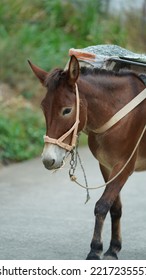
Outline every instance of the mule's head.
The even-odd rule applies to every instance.
[[[78,78],[79,74],[79,64],[75,56],[72,56],[70,60],[69,65],[67,70],[55,69],[49,73],[41,69],[29,62],[30,65],[33,71],[42,84],[47,88],[47,93],[41,104],[45,118],[46,122],[46,136],[52,139],[58,139],[64,134],[72,127],[76,120],[76,91],[75,84]],[[46,142],[44,148],[42,156],[42,160],[45,166],[49,170],[58,168],[62,166],[64,158],[66,154],[66,149],[55,144]],[[72,140],[72,132],[62,141],[66,144],[70,145]],[[83,116],[83,107],[80,103],[80,116]],[[84,121],[80,120],[79,129],[80,131]]]

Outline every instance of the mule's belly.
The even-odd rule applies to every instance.
[[[119,138],[117,142],[117,139],[113,139],[117,136],[113,135],[112,140],[113,141],[108,142],[108,137],[106,138],[98,137],[98,135],[94,135],[90,140],[89,146],[91,151],[100,164],[107,168],[110,172],[117,163],[123,162],[122,165],[123,165],[127,162],[123,161],[123,160],[126,153],[125,148],[125,144],[124,140],[120,139]],[[134,171],[145,171],[146,169],[146,131],[140,143],[138,148],[136,160],[134,166]],[[134,149],[136,144],[131,148],[130,146],[129,151],[129,157]],[[128,159],[129,158],[125,159],[128,160]]]
[[[135,164],[135,171],[145,171],[146,169],[146,132],[143,137],[139,146],[138,151],[137,158]]]
[[[145,171],[146,169],[146,158],[139,158],[136,160],[135,167],[135,171]]]

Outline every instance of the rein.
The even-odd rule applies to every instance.
[[[146,125],[145,125],[139,138],[133,150],[128,159],[124,165],[117,174],[108,181],[102,185],[98,186],[88,187],[86,183],[86,186],[83,185],[78,182],[76,177],[73,172],[72,176],[71,174],[70,176],[70,171],[69,173],[71,181],[75,182],[78,185],[83,188],[87,190],[92,190],[101,188],[106,186],[110,183],[114,181],[123,171],[126,167],[134,155],[137,149],[144,134],[146,130]],[[81,162],[81,160],[79,156],[78,152],[76,152],[79,159],[80,164],[82,169],[83,169]],[[85,173],[83,170],[85,180],[86,180]],[[75,173],[75,170],[74,171]]]
[[[76,100],[76,120],[72,127],[65,133],[59,138],[57,139],[52,138],[46,135],[44,135],[44,142],[47,143],[55,144],[68,151],[71,151],[76,146],[76,142],[78,135],[77,136],[79,121],[80,123],[79,116],[79,110],[80,104],[79,93],[77,84],[75,84]],[[70,145],[63,142],[73,131],[73,133],[71,143]]]

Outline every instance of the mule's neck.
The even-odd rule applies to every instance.
[[[86,108],[87,109],[83,111],[86,112],[86,121],[85,125],[83,129],[86,133],[93,131],[99,128],[103,125],[117,112],[131,100],[135,96],[143,89],[143,85],[140,80],[135,78],[134,81],[127,76],[114,76],[90,75],[85,76],[81,75],[78,81],[78,85],[80,94],[80,99]]]
[[[107,94],[103,92],[103,89],[99,86],[97,82],[93,81],[92,77],[86,80],[81,78],[80,78],[78,82],[79,91],[80,95],[80,99],[83,103],[86,108],[85,113],[86,111],[86,122],[83,130],[88,134],[89,131],[93,131],[98,128],[102,126],[110,117],[112,114],[112,110],[110,106],[108,106],[109,100],[109,96],[107,99]],[[83,117],[81,113],[81,118]]]

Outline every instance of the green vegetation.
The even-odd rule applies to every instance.
[[[40,153],[40,149],[43,145],[43,138],[40,136],[44,134],[44,124],[39,116],[39,114],[34,111],[25,108],[21,108],[15,112],[8,112],[3,116],[2,112],[0,112],[0,130],[1,134],[0,141],[0,161],[7,164],[13,161],[19,161],[27,159],[36,156]]]
[[[68,50],[72,47],[78,48],[85,47],[89,45],[93,45],[105,43],[112,43],[121,45],[125,45],[125,33],[121,27],[119,19],[107,19],[106,15],[101,10],[101,0],[96,1],[86,0],[71,1],[59,0],[31,0],[33,1],[25,0],[1,0],[0,17],[0,33],[1,41],[0,50],[2,69],[1,80],[7,82],[13,86],[19,86],[24,91],[30,90],[30,80],[32,80],[32,76],[28,67],[27,62],[28,58],[47,70],[48,70],[55,66],[63,66],[66,64],[68,57]]]
[[[9,85],[17,92],[17,96],[20,95],[26,100],[36,105],[37,109],[31,108],[18,108],[13,105],[10,111],[0,105],[0,160],[4,162],[11,161],[18,161],[32,157],[40,153],[42,148],[42,135],[44,134],[45,126],[43,118],[38,107],[41,98],[41,94],[42,89],[33,75],[27,63],[27,58],[36,64],[48,71],[52,68],[57,66],[64,67],[68,59],[68,50],[73,47],[78,48],[82,48],[90,45],[105,44],[107,43],[116,44],[126,47],[128,38],[126,29],[121,23],[119,17],[114,17],[108,16],[101,0],[84,0],[86,1],[78,0],[24,0],[1,0],[0,7],[0,39],[1,37],[0,52],[1,62],[0,81]]]

